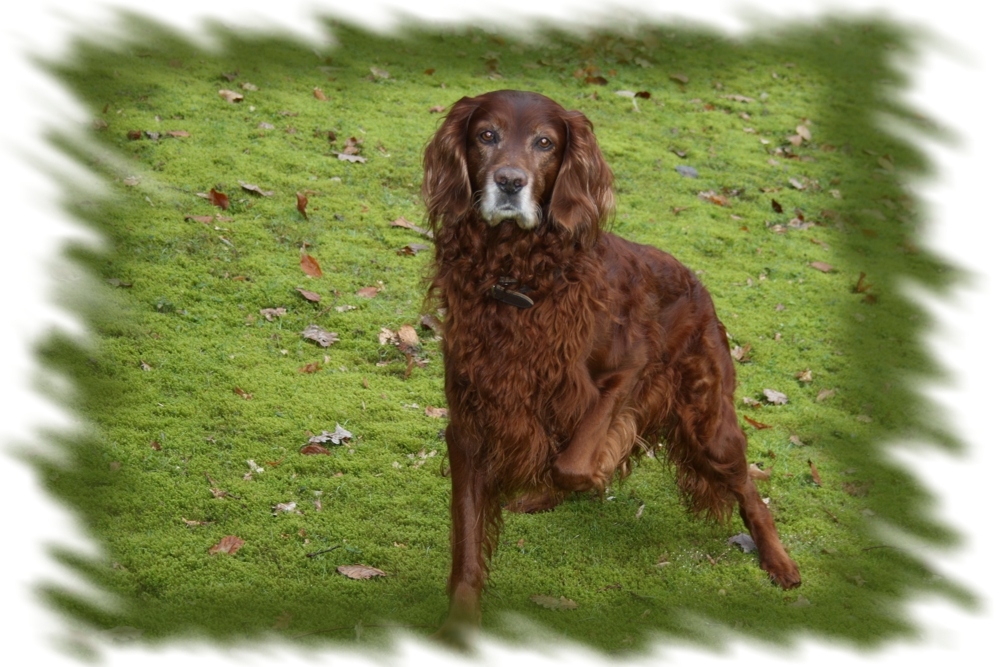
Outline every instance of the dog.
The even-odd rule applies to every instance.
[[[604,489],[616,472],[627,476],[632,458],[662,440],[684,498],[692,512],[727,519],[735,503],[758,549],[760,566],[784,590],[800,585],[800,572],[781,544],[773,519],[748,474],[746,442],[734,408],[735,372],[726,333],[704,285],[674,257],[653,247],[629,242],[605,230],[614,209],[613,178],[587,118],[538,93],[502,90],[456,101],[425,149],[422,192],[436,248],[427,302],[443,309],[442,340],[449,422],[445,432],[451,481],[451,569],[448,581],[449,613],[441,634],[480,625],[481,593],[502,522],[502,511],[535,512],[551,509],[573,492]]]

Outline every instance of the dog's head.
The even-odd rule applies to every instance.
[[[601,154],[589,120],[579,111],[568,111],[552,100],[537,93],[501,90],[456,102],[425,151],[423,193],[432,226],[437,227],[464,219],[472,209],[490,226],[510,221],[527,230],[549,222],[565,227],[584,243],[592,243],[614,209],[611,172]]]

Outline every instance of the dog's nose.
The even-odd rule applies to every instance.
[[[494,172],[494,181],[500,190],[506,194],[511,195],[515,194],[522,189],[527,181],[527,174],[523,170],[512,167],[502,167]]]

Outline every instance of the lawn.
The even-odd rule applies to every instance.
[[[80,40],[65,59],[41,63],[91,110],[91,124],[58,129],[52,140],[108,184],[101,194],[66,186],[65,207],[106,241],[103,249],[70,248],[65,257],[87,268],[88,277],[64,298],[89,324],[90,342],[54,336],[38,346],[43,363],[64,373],[77,390],[64,402],[90,425],[85,432],[39,434],[45,446],[28,455],[52,494],[73,509],[104,554],[98,560],[60,549],[52,555],[119,601],[114,609],[48,584],[41,593],[76,621],[155,644],[198,635],[226,643],[272,635],[316,647],[349,641],[384,647],[394,627],[427,635],[445,618],[449,531],[442,360],[434,330],[421,325],[431,243],[421,232],[422,150],[452,101],[499,87],[535,90],[588,115],[617,181],[616,234],[667,250],[699,273],[732,337],[738,375],[737,407],[749,440],[749,459],[769,476],[757,483],[803,576],[802,588],[787,593],[769,584],[754,557],[729,542],[743,524],[706,522],[684,513],[669,466],[650,458],[600,499],[583,493],[545,515],[508,515],[484,600],[485,632],[524,641],[519,619],[530,619],[550,633],[607,653],[642,651],[653,637],[711,643],[718,627],[780,645],[807,633],[868,648],[915,633],[904,603],[929,593],[969,605],[973,596],[933,572],[918,552],[902,547],[901,533],[941,547],[955,542],[955,532],[927,518],[931,499],[912,477],[884,456],[888,444],[908,438],[958,448],[916,386],[938,374],[920,342],[928,318],[903,292],[908,283],[943,292],[959,275],[921,244],[922,201],[907,183],[929,169],[913,145],[884,130],[888,121],[927,136],[940,133],[933,121],[899,105],[899,58],[917,49],[916,38],[882,22],[828,22],[743,41],[671,25],[580,35],[552,32],[535,41],[478,29],[446,30],[415,25],[405,34],[385,37],[330,20],[328,47],[217,29],[219,49],[208,50],[156,23],[125,16],[131,38],[121,43]],[[337,570],[350,564],[377,568],[382,575],[356,580]],[[313,325],[336,335],[315,340],[302,334]],[[240,538],[233,553],[217,552],[227,535]],[[419,339],[410,347],[394,345],[401,332]],[[338,443],[328,436],[340,426],[352,434]],[[546,607],[537,595],[573,602]]]

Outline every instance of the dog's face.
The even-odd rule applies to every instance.
[[[501,90],[457,101],[425,150],[423,194],[428,210],[428,220],[433,230],[468,219],[471,213],[493,227],[508,220],[529,231],[550,223],[570,232],[583,246],[592,246],[613,209],[612,175],[599,150],[591,123],[581,112],[567,110],[549,98],[533,92]]]
[[[550,200],[560,168],[566,143],[566,125],[562,117],[563,109],[547,98],[526,95],[500,98],[497,103],[478,107],[470,118],[466,141],[466,159],[476,202],[483,220],[492,226],[510,219],[523,229],[531,229],[543,222],[543,205]]]

